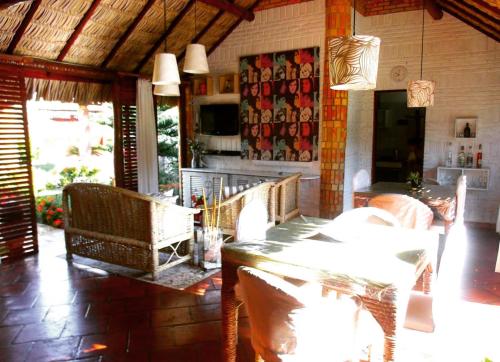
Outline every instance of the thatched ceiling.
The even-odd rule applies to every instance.
[[[18,2],[11,0],[10,6],[0,10],[0,53],[28,56],[83,65],[106,68],[119,71],[150,74],[155,53],[163,50],[164,46],[163,38],[166,38],[168,51],[175,53],[182,65],[185,47],[193,40],[206,46],[209,53],[243,20],[235,11],[221,10],[216,4],[228,5],[242,11],[252,10],[258,0],[235,0],[230,2],[225,0],[170,0],[166,2],[166,23],[164,23],[164,0],[23,0]]]

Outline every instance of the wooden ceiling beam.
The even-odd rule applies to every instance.
[[[107,67],[108,65],[117,53],[120,48],[124,44],[135,29],[155,2],[157,0],[148,0],[141,11],[117,42],[111,51],[105,59],[101,64],[101,67]]]
[[[3,1],[0,5],[0,10],[2,10],[14,5],[16,5],[23,2],[32,1],[30,0],[5,0],[7,1]]]
[[[191,40],[191,43],[197,43],[210,29],[221,17],[225,12],[224,10],[219,10],[218,12],[195,37]],[[186,51],[186,49],[184,49],[179,55],[177,58],[177,62],[180,63],[183,59],[185,55]]]
[[[230,35],[239,25],[243,20],[243,18],[239,18],[219,39],[215,42],[207,52],[207,56],[208,56]],[[253,12],[253,10],[257,7],[260,2],[260,0],[256,0],[255,2],[247,11]]]
[[[424,1],[424,5],[426,9],[430,15],[434,20],[438,20],[442,19],[443,15],[443,12],[440,6],[433,0],[422,0]]]
[[[230,2],[225,0],[198,0],[206,4],[217,8],[221,10],[227,11],[245,20],[249,21],[253,21],[255,17],[254,13]]]
[[[155,53],[156,51],[168,37],[172,32],[176,26],[184,17],[189,11],[195,3],[195,0],[190,0],[184,7],[179,14],[175,17],[166,30],[153,46],[146,54],[143,58],[138,64],[134,70],[135,73],[138,73]]]
[[[63,61],[69,51],[74,44],[76,40],[83,30],[85,26],[95,12],[101,1],[102,0],[94,0],[89,8],[77,26],[64,47],[57,58],[57,61]]]
[[[29,9],[21,23],[10,43],[7,49],[6,54],[12,54],[19,43],[26,30],[28,26],[31,22],[35,14],[41,3],[41,0],[34,0],[31,5]]]

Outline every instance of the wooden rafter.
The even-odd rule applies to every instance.
[[[116,54],[123,44],[124,44],[135,29],[155,2],[157,0],[149,0],[145,5],[142,10],[139,14],[134,20],[132,24],[128,27],[124,34],[122,35],[113,48],[101,65],[103,67],[107,67]]]
[[[253,21],[255,17],[254,13],[230,2],[225,0],[198,0],[206,4],[217,8],[221,10],[227,11],[245,20],[249,21]]]
[[[5,0],[7,1],[3,1],[0,5],[0,10],[2,10],[14,5],[16,5],[19,3],[30,1],[31,0]]]
[[[219,10],[218,12],[206,25],[191,41],[191,43],[197,43],[210,29],[221,17],[225,12],[224,10]],[[180,61],[184,58],[186,50],[184,49],[177,57],[177,62],[180,63]]]
[[[211,54],[239,25],[243,20],[243,18],[239,18],[219,39],[215,42],[207,52],[207,56]],[[253,12],[253,11],[258,5],[260,1],[261,0],[256,0],[254,4],[248,9],[248,11]]]
[[[21,23],[9,45],[7,49],[7,54],[12,54],[19,43],[26,30],[28,26],[31,22],[37,10],[41,3],[41,0],[36,0],[32,2],[32,3],[29,9]]]
[[[75,42],[76,40],[83,30],[85,26],[95,12],[101,1],[102,0],[94,0],[89,8],[77,26],[64,47],[57,58],[58,61],[63,61],[69,51]]]
[[[442,19],[443,15],[443,12],[440,6],[433,0],[424,0],[424,5],[426,9],[431,16],[434,20],[438,20]]]
[[[190,0],[184,7],[179,14],[175,17],[166,30],[153,46],[146,54],[143,58],[138,64],[134,70],[134,72],[138,73],[150,59],[156,51],[167,38],[171,33],[176,26],[184,17],[195,3],[195,0]]]

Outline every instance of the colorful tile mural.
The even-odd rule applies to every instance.
[[[319,99],[319,47],[240,57],[240,87],[241,101],[240,110],[241,134],[241,159],[309,162],[318,159],[319,114],[320,110]]]

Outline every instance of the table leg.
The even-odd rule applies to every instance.
[[[386,301],[375,300],[365,297],[361,297],[365,307],[369,310],[380,325],[384,333],[384,350],[383,361],[388,362],[397,361],[397,342],[399,337],[400,331],[403,327],[409,296],[409,292],[401,293],[403,292],[392,292],[392,300]]]
[[[221,290],[222,334],[223,362],[232,362],[236,361],[238,330],[238,303],[235,297],[234,287],[237,281],[237,268],[233,265],[222,261],[222,286]]]

